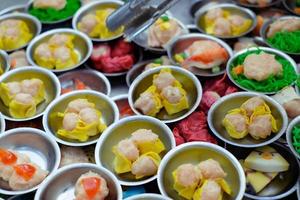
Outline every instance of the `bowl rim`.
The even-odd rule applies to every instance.
[[[262,7],[256,4],[253,4],[241,3],[240,0],[236,0],[236,3],[241,6],[254,9],[263,9],[268,8],[272,6],[276,6],[275,5],[280,3],[282,0],[273,0],[270,4],[269,2],[266,6],[262,6]]]
[[[222,155],[225,157],[232,163],[236,170],[239,175],[240,186],[239,191],[235,200],[240,200],[242,199],[246,189],[246,180],[244,172],[242,167],[236,157],[227,150],[217,145],[205,142],[191,142],[183,144],[182,144],[173,149],[168,152],[162,160],[158,170],[158,176],[157,180],[158,186],[160,193],[164,196],[168,196],[167,192],[166,192],[162,183],[163,176],[165,168],[167,164],[172,158],[174,156],[180,152],[181,152],[187,149],[200,147],[202,148],[206,148],[214,150],[217,153]]]
[[[36,27],[36,32],[31,34],[33,34],[33,37],[25,44],[17,48],[6,50],[5,51],[9,53],[12,52],[22,49],[28,46],[35,38],[39,36],[42,30],[42,26],[39,20],[35,17],[26,13],[10,13],[6,14],[0,15],[0,21],[13,18],[20,18],[30,20]]]
[[[23,132],[29,132],[33,134],[40,135],[38,136],[42,137],[48,141],[52,146],[56,157],[54,166],[51,172],[50,171],[46,178],[49,176],[50,176],[58,169],[60,162],[61,158],[61,154],[60,149],[57,143],[53,138],[48,135],[43,131],[39,129],[26,127],[19,127],[21,128],[16,128],[8,130],[2,134],[0,134],[0,140],[11,135],[20,134]],[[0,188],[0,193],[7,195],[19,195],[24,194],[37,190],[45,180],[45,178],[41,183],[34,187],[30,189],[18,191],[7,190]]]
[[[16,11],[20,9],[23,9],[25,12],[26,4],[19,4],[17,5],[11,6],[4,9],[0,11],[0,15],[3,15],[8,14],[12,12]]]
[[[294,15],[299,16],[300,16],[300,14],[295,12],[287,3],[287,0],[282,0],[282,4],[284,5],[285,9]],[[299,196],[300,198],[300,193]]]
[[[248,30],[243,33],[236,36],[219,36],[213,35],[214,36],[221,39],[232,39],[241,37],[246,35],[252,31],[253,31],[257,24],[256,14],[251,10],[247,8],[239,6],[235,4],[231,3],[222,3],[218,4],[214,4],[206,7],[205,5],[202,9],[200,8],[195,14],[194,23],[199,31],[202,33],[207,34],[203,29],[199,26],[199,23],[198,23],[201,17],[209,10],[217,8],[231,8],[239,10],[244,13],[248,15],[252,21],[252,25],[250,26]],[[211,34],[208,34],[208,35],[212,35]]]
[[[200,103],[202,98],[202,93],[203,91],[201,83],[195,75],[189,71],[182,68],[178,66],[169,65],[166,65],[158,67],[151,69],[150,69],[139,75],[133,82],[129,88],[128,97],[128,101],[131,108],[134,112],[137,115],[141,115],[146,116],[140,112],[136,109],[135,110],[133,99],[132,100],[133,93],[137,86],[145,77],[158,73],[163,69],[169,69],[172,71],[176,71],[190,78],[193,83],[194,84],[198,94],[195,102],[193,106],[192,104],[191,106],[187,112],[181,116],[174,119],[167,120],[163,120],[161,119],[159,120],[165,123],[171,123],[179,121],[185,118],[191,114],[196,110]],[[155,118],[157,117],[153,117],[151,118]]]
[[[111,85],[109,81],[106,76],[105,77],[102,73],[92,69],[78,69],[80,70],[75,70],[64,73],[58,76],[59,81],[60,79],[61,78],[67,75],[68,74],[70,74],[74,72],[85,72],[90,73],[97,76],[100,79],[104,82],[106,89],[107,90],[105,94],[104,92],[105,95],[110,96],[111,92]],[[96,91],[98,90],[93,90]],[[98,92],[100,92],[99,90]]]
[[[0,124],[1,128],[0,129],[0,133],[4,133],[6,128],[6,125],[5,120],[1,112],[0,113]]]
[[[106,129],[102,134],[97,142],[95,149],[95,160],[96,164],[101,166],[105,168],[101,161],[101,156],[100,152],[101,148],[102,145],[114,130],[120,126],[129,122],[135,121],[138,120],[143,121],[147,121],[163,129],[165,133],[168,137],[170,141],[171,146],[170,149],[171,150],[176,147],[176,142],[172,132],[170,128],[159,120],[158,119],[147,116],[130,116],[119,120],[118,122],[113,124]],[[146,179],[138,181],[124,181],[120,180],[117,178],[121,185],[126,186],[138,186],[143,185],[152,181],[156,179],[157,178],[157,174],[155,175],[150,177]]]
[[[1,76],[0,79],[0,83],[4,81],[5,79],[14,75],[15,74],[21,73],[25,71],[34,71],[47,76],[52,80],[55,86],[56,92],[54,98],[55,99],[56,99],[60,96],[61,90],[61,86],[59,80],[55,74],[48,70],[43,68],[39,68],[32,66],[25,66],[23,67],[14,69],[14,70],[9,71]],[[23,118],[19,119],[11,117],[12,116],[4,115],[2,112],[3,117],[7,120],[16,122],[27,121],[41,117],[45,112],[50,103],[49,103],[44,110],[40,113],[28,118]]]
[[[100,92],[95,91],[91,90],[76,90],[78,91],[73,91],[62,95],[51,102],[47,108],[44,115],[43,116],[42,121],[43,127],[46,133],[50,135],[59,143],[67,146],[80,147],[86,146],[97,143],[100,137],[104,132],[100,133],[98,138],[95,139],[90,141],[84,142],[78,142],[78,143],[66,141],[57,137],[55,132],[53,132],[48,124],[48,119],[50,110],[58,103],[70,97],[77,96],[75,95],[87,94],[92,95],[105,101],[110,105],[113,111],[114,118],[112,123],[106,128],[108,128],[117,121],[118,121],[119,117],[119,112],[116,104],[106,95]]]
[[[293,154],[294,154],[296,158],[300,159],[300,154],[296,152],[296,151],[292,143],[293,143],[292,140],[292,131],[294,127],[295,126],[299,124],[300,126],[300,116],[298,116],[292,120],[289,124],[286,131],[286,140],[288,144],[288,146]]]
[[[77,25],[79,21],[79,16],[83,14],[84,12],[89,10],[90,9],[99,5],[107,4],[111,3],[120,6],[124,5],[124,2],[119,0],[103,0],[99,1],[91,2],[83,6],[79,9],[77,11],[73,17],[72,22],[72,27],[73,29],[82,33],[78,28]],[[88,38],[94,42],[106,42],[114,40],[123,36],[124,35],[123,31],[122,33],[114,37],[106,39],[94,38],[91,37],[87,35]]]
[[[122,189],[117,179],[114,175],[113,173],[103,167],[97,165],[92,163],[74,163],[76,164],[71,164],[60,168],[54,173],[48,176],[41,185],[37,191],[35,195],[34,200],[40,200],[40,197],[43,191],[47,189],[48,184],[55,178],[59,177],[60,176],[65,172],[69,170],[80,168],[87,168],[96,169],[102,172],[108,176],[112,181],[113,182],[115,187],[118,194],[118,199],[116,200],[121,200],[122,198]]]
[[[245,91],[258,93],[262,94],[271,95],[276,93],[279,91],[267,92],[261,92],[248,89],[238,84],[233,78],[230,71],[230,67],[233,61],[239,56],[249,51],[261,50],[267,53],[271,53],[281,57],[288,61],[294,69],[296,74],[297,72],[298,74],[298,69],[297,65],[293,59],[288,55],[285,53],[275,49],[267,47],[250,47],[252,48],[245,49],[238,52],[233,55],[228,61],[226,67],[226,72],[228,76],[228,77],[232,83],[241,89]],[[291,85],[293,85],[292,83]]]
[[[298,183],[300,183],[300,175],[297,180],[295,185],[288,190],[287,192],[280,194],[272,196],[260,196],[249,194],[245,192],[245,197],[252,199],[263,200],[270,200],[270,199],[274,200],[281,199],[288,196],[297,190]],[[276,142],[271,145],[278,147],[278,148],[282,148],[286,149],[287,152],[290,152],[288,147],[286,145],[278,143],[277,144]],[[300,166],[299,160],[295,157],[296,163],[296,165]],[[291,152],[290,154],[292,154]]]
[[[160,194],[154,193],[144,193],[142,194],[134,195],[126,198],[126,199],[123,200],[139,200],[141,198],[155,198],[163,200],[171,200],[171,199],[167,197]]]
[[[217,73],[209,75],[202,75],[194,73],[196,76],[203,77],[212,77],[221,75],[225,73],[226,73],[226,66],[227,62],[229,62],[229,60],[234,54],[232,49],[227,43],[220,39],[212,35],[210,35],[202,33],[192,33],[188,34],[182,35],[173,40],[168,47],[167,52],[168,57],[172,64],[177,65],[179,65],[179,63],[178,63],[173,59],[174,55],[172,55],[172,51],[177,42],[183,41],[187,39],[194,38],[199,38],[199,40],[210,40],[217,43],[224,48],[228,52],[229,56],[228,60],[224,63],[225,67],[225,69]]]
[[[121,100],[128,100],[128,94],[124,94],[126,93],[118,95],[112,97],[111,99],[115,102]]]
[[[7,64],[3,67],[5,68],[2,75],[6,72],[9,71],[10,67],[10,59],[7,53],[6,52],[6,51],[0,49],[0,57],[3,57],[6,63]]]
[[[274,47],[271,43],[269,43],[266,36],[267,32],[268,29],[270,25],[274,22],[278,20],[292,19],[295,18],[299,20],[300,20],[300,16],[299,14],[297,15],[286,15],[278,17],[274,17],[264,22],[262,27],[259,32],[260,34],[260,36],[263,40],[265,44],[269,47],[282,52],[289,55],[293,55],[295,56],[300,55],[300,52],[296,53],[285,51],[279,49]]]
[[[55,21],[42,21],[38,19],[42,24],[49,25],[57,24],[68,21],[69,20],[73,18],[74,14],[64,19],[62,19]],[[25,5],[25,12],[29,14],[29,10],[31,7],[32,5],[33,7],[33,1],[35,0],[28,0],[28,1]],[[79,1],[82,7],[82,0],[79,0]],[[77,12],[80,8],[76,11]]]
[[[31,51],[34,51],[33,46],[42,39],[48,36],[52,36],[51,35],[63,33],[68,34],[75,35],[81,38],[86,43],[87,47],[87,54],[83,56],[82,60],[74,66],[64,69],[56,70],[58,69],[47,69],[47,70],[57,73],[63,72],[70,71],[81,66],[83,64],[84,64],[91,55],[92,51],[92,46],[93,46],[92,42],[88,37],[87,35],[76,30],[74,30],[70,28],[59,28],[57,29],[52,29],[41,34],[35,37],[29,44],[26,51],[26,57],[29,63],[34,66],[41,68],[46,68],[42,66],[39,66],[34,60],[31,55]],[[35,52],[32,52],[32,56],[34,53]]]
[[[270,97],[269,96],[258,93],[252,92],[237,92],[222,97],[215,102],[211,107],[208,112],[207,119],[209,128],[213,133],[214,135],[224,142],[234,146],[246,148],[254,148],[268,145],[276,141],[285,133],[288,123],[288,117],[284,109],[280,104]],[[224,102],[238,97],[248,97],[250,98],[258,96],[262,97],[265,101],[266,101],[271,104],[277,109],[281,116],[283,121],[282,123],[282,127],[274,137],[269,139],[266,141],[261,143],[255,144],[239,144],[239,141],[235,142],[227,139],[220,134],[218,132],[215,128],[213,122],[212,123],[213,114],[218,106],[222,105]]]

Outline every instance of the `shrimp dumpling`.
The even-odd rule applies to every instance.
[[[247,116],[250,117],[253,113],[257,107],[261,106],[265,106],[266,105],[264,100],[260,97],[253,97],[249,99],[244,103],[242,104],[241,108],[245,110],[247,112]]]
[[[255,139],[264,139],[272,134],[272,116],[268,114],[266,115],[261,115],[254,117],[253,118],[251,123],[249,126],[249,134]]]
[[[109,188],[108,188],[106,180],[98,174],[90,171],[86,173],[81,175],[77,181],[75,187],[75,200],[103,200],[108,196],[109,192]]]
[[[146,176],[151,176],[156,174],[158,169],[159,164],[161,160],[160,156],[156,153],[152,152],[148,152],[148,153],[141,155],[136,161],[132,163],[132,167],[131,171],[134,176],[135,174],[136,179],[138,179],[142,178]]]
[[[225,177],[226,175],[226,174],[219,163],[219,162],[216,161],[212,159],[208,159],[208,160],[203,161],[198,164],[198,168],[200,169],[202,176],[205,179],[221,179]]]
[[[216,181],[212,180],[205,180],[202,186],[201,187],[197,189],[193,197],[193,200],[221,200],[222,198],[222,189],[221,187]]]
[[[300,20],[296,18],[291,18],[289,19],[281,19],[277,20],[270,25],[268,30],[267,32],[267,36],[268,38],[272,37],[278,32],[286,31],[287,32],[291,32],[295,31],[300,30]]]
[[[32,163],[30,163],[25,164],[19,164],[14,166],[14,171],[12,175],[9,180],[9,186],[10,186],[12,190],[25,190],[34,187],[39,184],[45,179],[48,174],[48,171],[42,169],[37,165]]]
[[[5,105],[5,106],[9,106],[10,103],[16,94],[21,93],[21,86],[19,82],[10,82],[6,83],[0,83],[0,96],[2,100]]]
[[[74,100],[70,102],[69,103],[67,107],[66,112],[71,112],[78,113],[78,115],[80,111],[85,108],[93,108],[94,106],[94,104],[89,102],[87,99],[78,99]]]
[[[53,54],[52,49],[49,44],[45,43],[41,43],[43,44],[38,45],[34,52],[34,59],[38,65],[45,67],[49,69],[53,69],[55,64],[55,60],[53,58]]]
[[[60,10],[64,8],[66,6],[67,2],[67,0],[34,0],[33,3],[33,7],[35,8],[46,9],[51,8],[56,10]]]
[[[91,37],[97,37],[100,33],[100,32],[97,27],[100,22],[100,19],[94,14],[88,14],[84,16],[78,24],[78,29],[83,32],[87,34]]]
[[[38,104],[42,101],[43,101],[45,96],[45,92],[44,83],[39,79],[34,78],[32,79],[27,79],[22,81],[21,84],[21,89],[22,93],[30,94],[31,96],[35,98],[36,103]]]
[[[161,99],[160,98],[158,93],[157,92],[157,88],[154,86],[150,86],[146,91],[141,94],[139,98],[135,101],[134,106],[136,108],[142,112],[143,114],[151,116],[155,116],[160,110],[162,107]]]
[[[249,120],[247,116],[239,109],[236,109],[229,111],[229,113],[225,115],[225,117],[222,122],[222,123],[230,137],[237,139],[240,139],[245,137],[248,133],[248,128]]]
[[[31,162],[28,156],[24,154],[19,153],[14,151],[11,151],[0,148],[0,179],[1,177],[4,181],[8,181],[11,176],[12,175],[14,170],[13,167],[14,165],[19,164]]]
[[[214,8],[216,9],[212,9],[208,10],[205,16],[206,20],[206,21],[210,22],[208,21],[213,21],[217,19],[217,18],[221,18],[224,17],[224,10],[220,8]]]
[[[12,117],[17,118],[25,118],[32,117],[36,112],[36,105],[35,100],[30,94],[22,93],[18,93],[10,103],[9,106],[9,112]]]
[[[74,36],[73,35],[61,34],[55,34],[49,39],[48,43],[49,45],[54,47],[65,46],[70,48],[74,48],[74,46],[72,42],[72,41],[74,38]]]
[[[158,75],[154,75],[153,80],[153,85],[160,91],[164,88],[168,86],[172,86],[174,85],[176,81],[175,77],[174,77],[169,69],[162,69]]]
[[[68,131],[71,131],[75,129],[80,118],[78,114],[74,113],[66,113],[64,116],[62,124],[63,128],[64,129]]]
[[[201,174],[198,168],[195,166],[191,164],[182,164],[172,173],[174,182],[173,188],[179,193],[179,195],[187,199],[191,199],[192,198],[195,191],[201,180]]]
[[[219,18],[215,20],[213,30],[213,34],[217,36],[230,36],[232,33],[231,29],[231,25],[229,21],[227,19],[223,18]]]
[[[65,46],[62,46],[55,48],[53,52],[53,58],[55,59],[55,63],[56,69],[62,69],[73,66],[78,62],[78,56],[74,51],[69,48]]]
[[[139,129],[132,133],[131,140],[137,145],[139,149],[141,154],[144,154],[151,151],[159,154],[160,153],[165,150],[165,146],[164,145],[159,138],[157,134],[153,133],[152,130],[148,129]]]

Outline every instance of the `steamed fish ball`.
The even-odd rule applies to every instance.
[[[284,31],[291,32],[296,31],[300,29],[300,20],[296,18],[293,18],[289,19],[285,19],[277,20],[271,24],[267,33],[267,37],[269,38],[274,36],[277,32],[281,32]]]
[[[156,174],[158,167],[156,164],[150,157],[146,156],[141,156],[140,158],[135,161],[132,165],[132,171],[131,169],[132,174],[133,174],[138,177],[149,176]]]
[[[132,140],[128,139],[123,139],[125,140],[120,141],[117,146],[118,151],[129,160],[132,161],[133,161],[137,160],[139,156],[139,152],[138,148],[137,148]]]
[[[245,22],[245,18],[239,15],[230,15],[228,19],[233,26],[242,26]]]
[[[66,111],[66,112],[70,112],[79,113],[82,109],[87,108],[93,108],[93,104],[87,101],[89,100],[86,99],[78,99],[71,101],[68,105]]]
[[[230,36],[231,34],[231,26],[230,22],[227,19],[223,18],[220,18],[216,19],[216,20],[214,24],[214,34],[218,36]]]
[[[185,187],[189,187],[199,183],[201,178],[201,174],[199,170],[194,165],[190,164],[181,164],[177,169],[177,179],[179,183],[180,184]]]
[[[222,18],[224,14],[224,11],[220,8],[214,8],[216,9],[211,9],[207,12],[205,16],[207,18],[205,19],[212,20],[216,20],[218,18]]]
[[[62,126],[63,124],[63,129],[70,131],[74,130],[75,129],[80,118],[78,114],[72,113],[66,113],[63,119]]]
[[[216,181],[212,180],[206,180],[202,187],[198,189],[199,191],[196,191],[196,192],[193,199],[196,200],[218,200],[222,199],[222,191],[220,186]],[[197,193],[199,192],[199,196]]]
[[[108,196],[109,192],[109,188],[108,188],[106,180],[98,174],[90,171],[86,173],[81,175],[77,181],[75,187],[75,196],[76,196],[75,200],[103,200]]]
[[[282,73],[282,65],[275,59],[275,55],[270,54],[263,52],[259,53],[261,54],[254,54],[248,55],[245,59],[243,64],[244,66],[244,75],[249,79],[253,79],[257,81],[261,81],[265,80],[270,77],[269,76],[273,75],[277,75]]]
[[[138,98],[134,104],[134,107],[142,111],[143,114],[146,114],[151,112],[156,106],[155,99],[154,101],[153,97],[151,93],[142,93],[139,98]]]
[[[99,21],[96,15],[92,14],[88,14],[84,16],[79,23],[78,29],[83,32],[87,34],[89,34],[94,31],[95,27],[99,24]]]
[[[269,114],[265,115],[261,115],[254,117],[252,122],[249,126],[249,133],[253,138],[258,139],[262,138],[263,139],[270,135],[271,135],[272,131],[272,122],[271,115],[267,115]]]
[[[180,102],[180,101],[183,96],[180,91],[177,87],[169,86],[168,86],[164,88],[163,89],[161,93],[161,95],[167,99],[167,101],[173,104],[175,104],[179,102]]]
[[[24,190],[29,189],[41,183],[46,177],[48,175],[48,171],[41,169],[38,165],[31,163],[26,163],[28,164],[23,164],[15,165],[14,167],[14,171],[12,175],[9,180],[9,186],[10,186],[12,190]]]
[[[242,104],[241,108],[245,110],[246,111],[248,116],[250,117],[253,113],[256,108],[260,106],[262,106],[266,103],[265,102],[261,97],[253,97],[251,98],[244,103]]]
[[[243,133],[246,131],[247,131],[248,126],[247,123],[247,118],[243,115],[239,113],[228,113],[230,114],[226,114],[224,120],[228,120],[233,127],[236,132],[241,133],[240,135],[238,136],[236,136],[232,134],[229,135],[237,139],[241,138],[245,136]]]
[[[285,109],[287,113],[290,118],[294,118],[300,115],[300,99],[298,98],[296,99],[294,99],[284,103],[283,106]]]
[[[52,57],[52,51],[50,47],[47,43],[43,43],[39,45],[38,45],[35,51],[36,56],[42,58],[47,59],[51,59]]]
[[[156,86],[157,89],[161,91],[164,88],[168,86],[172,86],[173,84],[176,80],[174,76],[169,72],[164,71],[162,72],[161,72],[155,77],[153,81],[153,85]]]
[[[54,46],[67,46],[69,41],[70,41],[70,36],[69,36],[65,34],[55,34],[48,40],[48,44]]]
[[[21,84],[18,82],[10,82],[6,84],[8,88],[10,95],[15,95],[21,92]]]
[[[223,178],[227,175],[226,174],[219,163],[219,162],[216,161],[212,159],[208,159],[208,160],[200,162],[198,166],[201,172],[203,178],[206,179],[214,179]]]
[[[41,80],[37,79],[31,79],[29,80],[24,80],[21,82],[21,86],[22,92],[23,93],[29,94],[34,97],[35,96],[37,95],[40,89],[43,85],[43,82]]]
[[[22,104],[29,105],[34,104],[34,99],[30,94],[22,93],[18,93],[14,98],[16,101]]]
[[[154,141],[158,139],[158,135],[152,132],[152,130],[146,129],[140,129],[132,133],[131,140],[135,142],[136,143],[142,143],[150,141]]]
[[[43,9],[52,8],[56,10],[60,10],[62,9],[66,6],[67,2],[67,0],[34,0],[33,3],[33,7],[35,8],[39,8]]]
[[[13,39],[18,39],[18,38],[20,35],[20,30],[19,30],[21,22],[22,22],[21,20],[11,19],[7,19],[9,20],[4,20],[1,22],[0,23],[0,37],[5,37]]]
[[[85,108],[81,110],[80,109],[79,115],[81,120],[87,123],[88,124],[94,123],[99,121],[100,116],[99,115],[97,112],[97,110],[93,108]]]
[[[54,58],[63,62],[67,62],[70,58],[71,60],[71,51],[68,47],[62,46],[61,46],[57,48],[56,47],[53,53]]]

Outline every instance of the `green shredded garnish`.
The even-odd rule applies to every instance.
[[[300,125],[297,125],[293,127],[292,134],[292,143],[296,151],[300,154]]]
[[[154,60],[153,63],[156,64],[163,64],[163,62],[161,58],[158,58]]]
[[[245,59],[248,55],[253,54],[258,54],[262,52],[262,50],[259,49],[255,50],[249,51],[237,57],[232,63],[230,67],[230,71],[231,75],[236,82],[240,85],[249,90],[261,92],[276,92],[287,86],[288,86],[292,84],[296,81],[297,77],[297,75],[294,68],[290,62],[285,59],[281,57],[276,55],[275,58],[278,62],[282,64],[283,70],[283,72],[281,76],[271,76],[267,79],[263,81],[259,81],[253,80],[246,78],[244,74],[237,75],[233,73],[232,69],[237,66],[239,65],[243,65]]]
[[[274,47],[280,50],[291,53],[300,53],[300,30],[296,31],[290,32],[278,32],[272,37],[267,39],[270,44]]]
[[[80,0],[67,0],[66,6],[62,9],[60,10],[56,10],[52,8],[44,9],[37,8],[31,7],[29,9],[29,13],[34,16],[36,17],[43,22],[52,22],[62,20],[74,15],[76,11],[80,8],[81,5]]]
[[[296,0],[296,6],[299,7],[300,7],[300,0]]]
[[[220,67],[218,66],[216,66],[212,68],[212,73],[216,73],[220,72]]]
[[[165,15],[166,16],[162,16],[160,17],[164,22],[168,22],[169,21],[169,17]]]

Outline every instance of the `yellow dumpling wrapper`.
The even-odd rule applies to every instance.
[[[123,27],[118,28],[116,31],[111,32],[108,28],[106,24],[106,20],[107,18],[111,13],[111,8],[106,8],[108,9],[104,9],[96,11],[96,15],[98,18],[100,22],[98,27],[97,27],[99,30],[99,38],[104,38],[102,39],[111,38],[121,34],[123,31]]]
[[[0,83],[0,96],[4,104],[4,105],[8,107],[14,96],[10,94],[10,92],[6,84],[7,83]]]
[[[128,159],[120,152],[118,150],[116,146],[113,147],[113,152],[115,155],[114,162],[113,160],[114,170],[115,170],[117,174],[128,173],[126,172],[131,172],[132,164],[132,162]]]
[[[74,41],[75,37],[74,35],[68,35],[62,34],[64,35],[68,38],[67,39],[64,43],[63,46],[65,46],[71,49],[74,49],[73,39]],[[60,44],[61,45],[50,44],[49,42],[49,46],[52,48],[56,48],[62,45]]]
[[[250,123],[249,121],[250,125],[252,123],[254,118],[260,115],[269,115],[271,118],[272,132],[274,133],[278,132],[278,128],[276,120],[271,113],[269,106],[266,103],[264,106],[260,106],[256,107],[253,113],[250,118]]]
[[[41,57],[36,54],[35,52],[34,55],[34,59],[35,61],[38,65],[48,69],[54,69],[55,67],[55,59],[53,57],[49,58]]]
[[[159,75],[159,74],[164,73],[168,73],[172,74],[172,73],[171,69],[167,68],[163,68],[165,69],[161,69],[160,72],[161,73],[153,75],[153,80],[155,80]],[[181,87],[182,89],[182,85],[179,81],[175,80],[173,84],[172,85],[172,86],[177,87]]]
[[[23,104],[15,100],[12,100],[9,105],[9,112],[12,117],[17,118],[26,118],[34,116],[36,112],[36,106],[34,102],[31,104]]]
[[[95,16],[96,22],[97,20],[97,25],[93,28],[91,32],[90,32],[87,34],[91,37],[98,37],[100,34],[101,29],[100,31],[100,25],[101,21],[98,16]],[[83,28],[83,26],[81,22],[80,21],[77,25],[79,30],[82,30]]]
[[[153,86],[151,86],[145,91],[142,93],[150,93],[155,103],[155,107],[147,113],[145,113],[146,115],[155,117],[156,115],[160,110],[163,106],[161,101],[159,93],[158,94],[157,89],[156,87],[152,85]]]
[[[245,19],[245,20],[242,26],[231,26],[232,33],[234,36],[239,35],[245,32],[249,29],[252,24],[252,21],[248,19]]]
[[[183,88],[179,87],[176,87],[179,89],[180,93],[182,96],[179,102],[174,104],[169,102],[162,94],[161,96],[162,100],[162,104],[166,110],[169,115],[172,115],[181,111],[189,108],[189,105],[187,96],[186,92]]]
[[[193,200],[201,200],[202,198],[203,187],[208,183],[208,180],[205,180],[202,186],[196,190],[193,196]],[[223,198],[223,193],[221,192],[218,197],[218,200],[222,200]]]
[[[158,137],[157,139],[153,141],[141,142],[136,142],[136,143],[141,154],[144,154],[150,152],[154,152],[158,154],[165,150],[165,147],[161,140]]]
[[[45,86],[43,81],[42,80],[42,84],[37,93],[33,98],[34,98],[36,105],[40,104],[41,102],[45,100]],[[30,79],[33,80],[35,79]]]
[[[231,188],[225,179],[217,179],[216,181],[221,187],[223,191],[229,195],[233,194],[232,193],[232,189]]]
[[[222,122],[222,124],[225,128],[227,132],[230,136],[231,137],[236,139],[240,139],[245,137],[248,133],[248,129],[244,130],[243,132],[239,132],[236,130],[234,125],[226,118],[224,118]],[[249,123],[249,118],[248,118],[245,110],[243,109],[237,108],[239,109],[234,109],[228,112],[228,114],[242,114],[245,118],[248,125]]]
[[[0,65],[0,74],[1,76],[4,72],[4,71]]]
[[[161,161],[161,158],[157,153],[153,152],[149,152],[147,153],[146,153],[140,156],[135,162],[136,162],[142,157],[146,156],[150,158],[155,164],[157,167],[158,167]],[[136,179],[140,179],[144,177],[145,176],[135,176]]]
[[[208,16],[205,16],[204,19],[205,28],[204,28],[206,33],[210,34],[214,34],[214,32],[215,20],[211,20],[206,17]],[[223,16],[224,18],[228,18],[230,16],[230,12],[228,11],[223,11]]]
[[[55,68],[58,69],[64,69],[70,67],[71,67],[77,64],[79,60],[79,57],[77,53],[73,50],[69,49],[70,53],[70,58],[65,62],[61,61],[63,60],[57,59],[55,61]]]

